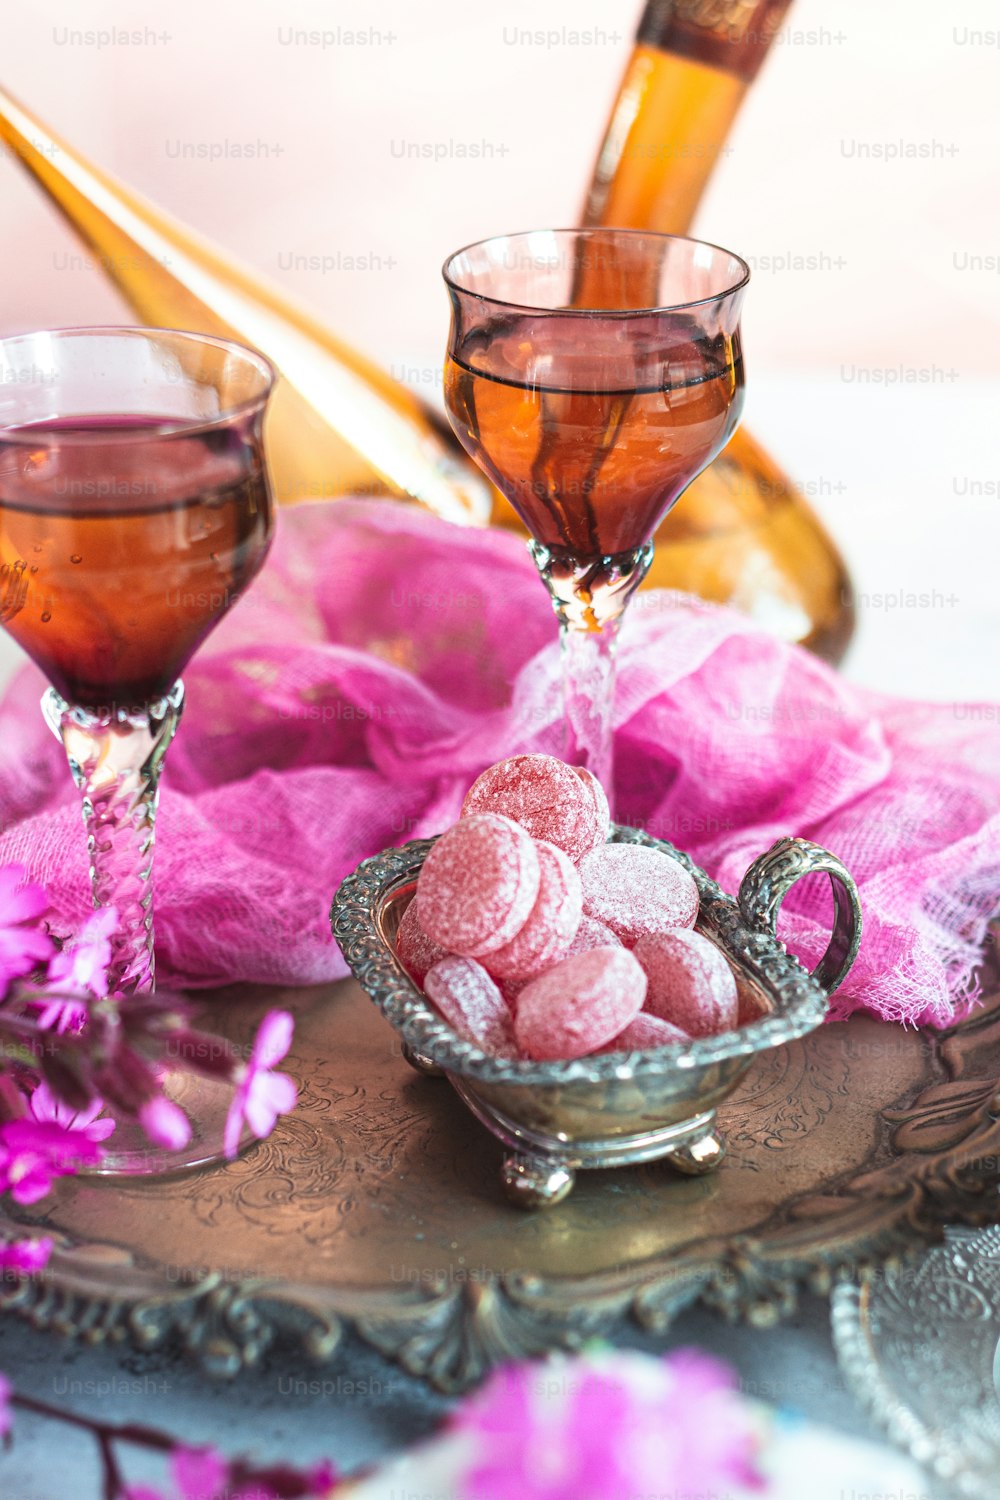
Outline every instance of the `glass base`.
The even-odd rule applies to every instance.
[[[82,1170],[78,1175],[103,1178],[161,1176],[219,1163],[225,1160],[223,1137],[227,1113],[235,1092],[235,1086],[228,1081],[209,1078],[177,1067],[164,1076],[163,1091],[166,1097],[182,1109],[191,1126],[191,1139],[183,1149],[171,1150],[155,1145],[136,1122],[118,1120],[115,1131],[103,1145],[105,1156],[98,1166]],[[256,1139],[245,1129],[240,1142],[241,1152]]]

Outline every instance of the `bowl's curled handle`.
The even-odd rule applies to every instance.
[[[813,978],[831,995],[847,976],[857,956],[862,932],[862,912],[858,892],[854,880],[839,859],[821,846],[804,839],[790,837],[781,839],[751,864],[742,880],[738,894],[740,911],[748,925],[775,935],[779,910],[784,898],[799,879],[812,873],[825,873],[830,877],[835,909],[833,932],[826,953],[813,972]]]

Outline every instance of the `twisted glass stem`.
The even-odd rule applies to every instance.
[[[613,619],[600,628],[589,631],[561,623],[560,632],[563,669],[563,688],[565,723],[564,758],[568,764],[587,768],[596,776],[611,799],[613,771],[613,709],[616,672],[616,654],[619,620]]]
[[[565,758],[569,764],[588,768],[601,782],[613,807],[613,715],[617,641],[622,618],[631,597],[647,573],[653,557],[652,540],[627,553],[584,559],[550,549],[533,540],[528,546],[560,622],[565,718]]]
[[[183,701],[183,685],[178,681],[164,697],[142,708],[102,712],[68,704],[53,688],[43,696],[42,709],[48,723],[64,746],[73,778],[81,793],[95,908],[115,906],[119,925],[113,937],[108,991],[125,996],[152,991],[154,984],[152,877],[159,778],[165,754],[179,722]]]

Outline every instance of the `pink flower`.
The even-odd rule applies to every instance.
[[[82,1132],[68,1129],[56,1122],[38,1122],[26,1117],[0,1124],[0,1192],[9,1191],[17,1204],[33,1204],[46,1195],[57,1177],[74,1173],[79,1167],[96,1165],[103,1156],[102,1150]]]
[[[0,1270],[8,1270],[20,1275],[32,1275],[43,1269],[49,1261],[54,1243],[51,1238],[34,1239],[8,1242],[0,1245]]]
[[[39,1123],[55,1123],[67,1131],[82,1134],[89,1142],[98,1143],[108,1138],[115,1130],[115,1120],[100,1113],[105,1107],[103,1100],[95,1099],[82,1110],[74,1112],[71,1107],[54,1096],[46,1083],[41,1081],[36,1087],[29,1100],[29,1108],[32,1118]]]
[[[508,1367],[496,1373],[457,1413],[453,1424],[475,1437],[477,1451],[461,1493],[470,1500],[607,1500],[608,1496],[634,1494],[709,1494],[735,1484],[757,1489],[763,1483],[753,1461],[758,1443],[750,1409],[735,1388],[732,1372],[709,1357],[687,1350],[661,1360],[635,1353],[610,1351],[580,1358]]]
[[[97,998],[106,996],[108,984],[107,973],[112,955],[110,939],[118,924],[118,915],[114,906],[98,910],[89,919],[75,940],[65,945],[50,961],[47,973],[47,985],[55,989],[70,992],[67,996],[52,999],[41,1013],[39,1023],[44,1029],[53,1027],[60,1032],[81,1029],[87,1017],[87,1007],[83,999],[73,998],[72,991],[88,992]]]
[[[49,980],[66,988],[88,991],[98,998],[103,998],[107,993],[107,971],[112,958],[111,937],[118,927],[118,914],[115,907],[111,906],[97,910],[88,920],[74,942],[65,945],[52,959],[48,968]]]
[[[291,1044],[294,1026],[290,1013],[272,1010],[263,1019],[257,1033],[250,1058],[238,1080],[238,1085],[227,1116],[224,1137],[225,1154],[232,1160],[237,1155],[244,1121],[260,1140],[271,1134],[278,1116],[294,1110],[298,1091],[293,1079],[287,1074],[273,1071],[275,1065],[285,1057]]]
[[[133,1487],[126,1491],[127,1500],[304,1500],[309,1497],[325,1500],[337,1478],[334,1469],[325,1463],[305,1473],[286,1468],[267,1470],[252,1469],[240,1460],[229,1464],[212,1448],[194,1449],[179,1446],[172,1454],[170,1469],[172,1489],[169,1497],[145,1487]]]
[[[163,1148],[172,1150],[185,1148],[191,1138],[191,1126],[188,1118],[180,1107],[162,1096],[158,1095],[147,1100],[139,1110],[139,1121],[150,1140]]]
[[[193,1449],[179,1446],[173,1453],[170,1466],[172,1485],[177,1500],[215,1500],[229,1480],[229,1465],[214,1449]],[[164,1496],[145,1487],[127,1489],[128,1500],[168,1500]]]
[[[82,1030],[88,1015],[88,1009],[85,1001],[69,996],[49,999],[38,1017],[38,1025],[43,1029],[54,1029],[59,1033]]]
[[[48,896],[41,887],[28,881],[25,867],[17,863],[0,868],[0,999],[5,994],[11,981],[26,974],[51,955],[53,948],[51,937],[37,924],[49,906]]]

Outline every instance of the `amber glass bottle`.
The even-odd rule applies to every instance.
[[[695,210],[736,114],[781,25],[792,0],[649,0],[599,153],[584,213],[584,224],[688,233]],[[697,479],[657,533],[655,558],[645,585],[677,587],[738,606],[787,639],[799,639],[832,661],[841,658],[854,627],[852,586],[839,553],[800,492],[745,428],[740,428],[722,455]]]
[[[266,420],[265,435],[275,493],[280,502],[352,494],[379,494],[418,500],[448,520],[486,524],[492,505],[492,491],[458,446],[444,419],[383,370],[339,341],[303,306],[91,163],[0,89],[0,138],[41,186],[93,252],[94,258],[146,323],[236,338],[268,354],[281,373]]]

